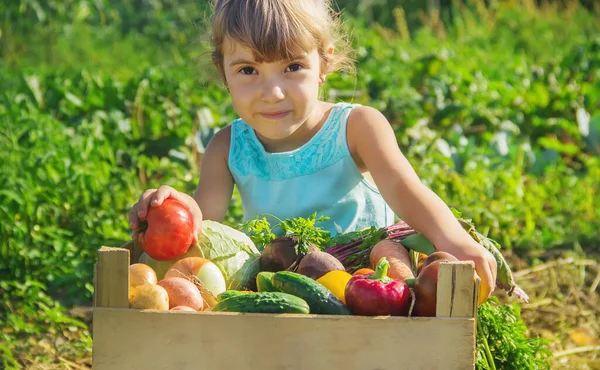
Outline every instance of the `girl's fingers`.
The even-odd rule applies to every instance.
[[[133,231],[137,231],[138,227],[139,227],[138,222],[137,207],[137,203],[132,206],[132,207],[128,214],[128,218],[130,223],[130,227]]]
[[[146,217],[148,208],[151,201],[153,197],[157,190],[155,189],[149,189],[145,191],[144,192],[140,197],[137,204],[137,213],[138,221],[140,220],[144,220]]]
[[[178,199],[178,192],[174,189],[172,187],[163,185],[164,186],[159,187],[155,194],[154,194],[153,198],[151,202],[151,206],[155,207],[161,205],[166,198],[172,197],[176,199]]]
[[[478,302],[481,304],[487,300],[493,291],[495,287],[495,282],[496,276],[495,269],[495,260],[493,260],[493,265],[487,258],[482,258],[476,261],[476,271],[481,280],[480,282]]]

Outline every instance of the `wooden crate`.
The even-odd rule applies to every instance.
[[[95,274],[95,298],[93,314],[93,369],[98,370],[141,369],[205,369],[209,370],[242,369],[272,370],[279,369],[341,369],[345,370],[388,369],[474,369],[475,356],[476,308],[478,282],[475,278],[473,262],[444,263],[440,266],[437,299],[437,317],[432,318],[336,316],[323,315],[257,314],[141,310],[128,308],[128,267],[131,260],[136,262],[140,252],[131,249],[102,247],[99,251]]]

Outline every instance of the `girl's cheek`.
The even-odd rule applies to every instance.
[[[253,90],[253,84],[249,83],[241,83],[238,81],[234,82],[236,83],[230,84],[230,91],[232,95],[236,95],[238,96],[242,95],[246,95]]]

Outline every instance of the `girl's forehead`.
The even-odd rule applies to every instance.
[[[236,54],[251,55],[253,54],[252,50],[243,44],[234,39],[230,37],[225,37],[223,41],[223,51],[224,55],[234,55]]]
[[[237,58],[235,57],[243,58],[249,60],[253,60],[261,54],[244,44],[231,37],[227,36],[223,40],[222,48],[223,56],[226,57]],[[290,54],[296,56],[293,59],[306,57],[316,51],[316,48],[308,52],[298,47],[292,47]]]

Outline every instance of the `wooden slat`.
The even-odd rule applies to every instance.
[[[437,297],[437,301],[436,312],[438,317],[467,317],[471,318],[475,317],[477,304],[476,303],[475,269],[473,261],[466,261],[462,262],[440,262],[438,274]]]
[[[479,288],[481,280],[475,273],[475,284],[473,300],[473,304],[474,310],[473,308],[475,321],[477,324],[477,318],[479,303],[478,301],[479,297]]]
[[[125,308],[129,307],[128,299],[129,291],[129,250],[121,248],[102,247],[98,252],[98,262],[95,268],[95,293],[94,302],[97,307],[104,307]]]
[[[94,308],[93,370],[141,369],[208,369],[212,370],[247,369],[273,370],[278,369],[309,370],[421,369],[474,369],[475,325],[473,318],[441,318],[365,317],[351,316],[246,314],[201,312],[203,313],[136,310],[130,309]]]

